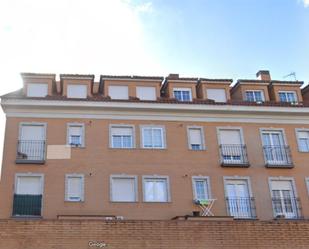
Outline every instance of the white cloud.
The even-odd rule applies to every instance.
[[[304,5],[305,7],[309,7],[309,0],[303,0]]]

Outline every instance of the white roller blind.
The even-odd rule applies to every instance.
[[[220,136],[220,140],[221,144],[241,144],[240,130],[220,130],[219,132]]]
[[[75,136],[81,136],[82,132],[82,127],[80,126],[71,126],[70,125],[69,130],[70,135]]]
[[[112,135],[130,136],[132,135],[133,131],[132,132],[132,127],[112,127],[111,130]]]
[[[135,179],[133,178],[113,178],[112,181],[112,200],[115,201],[122,201],[133,202],[136,200],[135,197]]]
[[[298,134],[299,138],[308,139],[309,139],[309,132],[307,131],[299,131]]]
[[[45,97],[48,93],[48,84],[44,83],[28,83],[27,86],[27,96],[30,97]]]
[[[76,176],[71,176],[67,178],[67,195],[68,199],[72,199],[76,200],[77,199],[81,199],[82,197],[82,177]]]
[[[87,85],[68,85],[67,88],[67,97],[70,98],[86,98],[87,96]]]
[[[42,194],[41,177],[37,176],[18,176],[17,179],[17,185],[16,194],[17,194],[26,195],[24,194],[33,195],[38,195]]]
[[[225,89],[207,89],[207,99],[212,99],[216,101],[217,102],[226,102],[226,93]]]
[[[190,128],[189,130],[189,134],[190,144],[202,144],[202,136],[201,129],[197,128]]]
[[[23,140],[44,140],[45,136],[45,127],[42,125],[28,125],[26,124],[21,126],[21,134],[20,139]]]
[[[113,99],[128,99],[128,87],[126,86],[109,86],[108,91],[109,92],[108,95]]]
[[[271,181],[272,190],[292,190],[292,185],[291,181],[277,180],[279,181]]]
[[[156,88],[154,87],[137,87],[136,90],[137,97],[141,100],[156,100]]]

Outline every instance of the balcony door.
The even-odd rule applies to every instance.
[[[220,129],[219,133],[220,135],[220,142],[222,157],[223,163],[230,164],[238,164],[243,162],[244,160],[243,155],[242,144],[241,133],[239,129]]]
[[[230,215],[235,217],[236,218],[250,218],[252,217],[251,210],[250,193],[249,195],[248,181],[246,180],[227,180],[226,183],[226,196],[228,208],[228,211]]]
[[[271,181],[272,200],[275,216],[283,216],[286,218],[296,218],[297,216],[297,201],[295,197],[293,188],[292,181],[286,180],[279,180],[277,181]]]
[[[43,183],[43,177],[41,176],[28,175],[22,176],[16,176],[15,190],[13,206],[13,215],[18,216],[41,216],[42,197]]]
[[[20,128],[20,138],[18,144],[18,156],[20,159],[31,160],[44,160],[45,142],[45,125],[43,124],[22,124]]]
[[[283,164],[285,163],[287,158],[286,156],[285,145],[283,135],[281,131],[263,131],[262,135],[263,141],[264,151],[267,163],[274,164]]]

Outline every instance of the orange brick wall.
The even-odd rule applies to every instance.
[[[0,249],[82,249],[99,248],[101,247],[92,247],[88,245],[89,241],[105,242],[107,246],[101,248],[116,249],[177,249],[187,249],[191,248],[195,249],[238,248],[257,248],[261,249],[266,248],[278,248],[282,249],[291,248],[295,249],[302,248],[308,248],[309,242],[309,220],[297,221],[181,221],[113,221],[83,220],[48,220],[30,221],[0,220]]]

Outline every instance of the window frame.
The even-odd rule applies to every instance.
[[[309,177],[305,177],[305,182],[307,190],[308,196],[309,198]]]
[[[134,203],[138,202],[138,194],[139,196],[138,189],[138,177],[135,175],[117,174],[112,174],[114,175],[110,175],[110,202],[117,203]],[[113,200],[113,179],[133,179],[134,181],[134,201],[127,201]]]
[[[169,176],[155,175],[143,175],[142,178],[142,184],[143,202],[146,203],[170,203],[171,201],[170,183]],[[157,180],[165,180],[166,184],[166,194],[167,200],[165,201],[146,201],[146,192],[145,183],[148,179]]]
[[[88,94],[88,85],[86,84],[81,84],[83,83],[79,84],[69,83],[66,85],[67,90],[66,88],[67,92],[66,93],[67,98],[72,99],[86,99]],[[77,86],[81,86],[85,87],[85,97],[73,97],[69,96],[69,88],[71,87],[75,87]]]
[[[226,103],[228,99],[227,93],[225,88],[206,88],[205,90],[207,98],[208,99],[215,101],[216,103]],[[208,91],[211,90],[220,90],[224,91],[225,99],[223,102],[222,101],[218,101],[214,99],[209,98],[209,96]]]
[[[192,101],[193,97],[192,99],[192,88],[188,88],[182,87],[184,88],[173,88],[173,98],[177,99],[176,98],[175,95],[175,91],[182,91],[180,92],[188,91],[189,93],[190,99],[188,100],[183,100],[183,95],[181,94],[182,95],[182,99],[177,101],[183,102]]]
[[[31,172],[27,173],[15,173],[14,191],[14,194],[16,194],[18,185],[18,177],[40,177],[41,189],[42,200],[42,204],[43,204],[44,190],[44,174],[42,173],[34,173]],[[42,206],[43,209],[43,205]]]
[[[135,139],[136,134],[135,133],[135,125],[125,124],[110,124],[109,127],[109,148],[114,149],[134,149],[136,148]],[[114,147],[113,144],[113,140],[112,129],[115,128],[132,128],[132,147]]]
[[[264,90],[251,90],[247,89],[249,90],[245,90],[245,101],[252,102],[265,102],[265,99]],[[253,94],[254,100],[252,101],[248,100],[247,96],[247,92],[253,92]],[[260,92],[261,94],[261,98],[262,100],[260,101],[256,100],[255,92]]]
[[[155,149],[159,150],[161,149],[165,149],[167,148],[166,137],[166,133],[165,126],[163,125],[140,125],[140,144],[142,149]],[[162,147],[154,147],[152,143],[152,147],[145,147],[144,142],[144,129],[148,129],[146,128],[157,129],[161,129],[161,135],[162,143]]]
[[[302,150],[300,146],[299,139],[300,139],[299,134],[299,132],[308,132],[309,134],[309,129],[307,128],[295,128],[296,139],[297,141],[298,148],[298,152],[303,153],[309,153],[309,150],[307,151]],[[309,138],[308,139],[309,141]]]
[[[84,191],[85,185],[84,174],[70,173],[72,174],[65,174],[65,201],[68,202],[84,202],[85,200],[85,189]],[[81,178],[81,195],[80,200],[70,200],[68,194],[68,179],[71,178]]]
[[[48,96],[49,92],[48,93],[49,89],[49,84],[47,83],[41,82],[33,83],[29,82],[28,84],[27,82],[27,87],[26,96],[32,98],[30,97],[37,98],[43,98],[47,96]],[[40,86],[44,85],[45,88],[46,86],[46,94],[44,97],[43,95],[37,96],[29,96],[30,91],[30,87],[28,86],[33,86],[36,85],[42,85]]]
[[[201,151],[206,150],[205,140],[204,127],[202,126],[197,126],[193,125],[191,126],[187,126],[187,134],[188,148],[193,151]],[[197,150],[195,150],[193,149],[191,144],[190,141],[190,129],[199,129],[201,132],[201,149]]]
[[[69,146],[73,148],[85,148],[85,124],[83,123],[67,123],[67,135],[66,144]],[[81,145],[79,146],[74,145],[69,143],[70,141],[70,127],[81,127]]]
[[[280,102],[287,103],[296,103],[298,102],[298,98],[297,93],[296,91],[278,91],[278,97]],[[296,101],[281,101],[280,97],[280,93],[284,93],[286,96],[286,98],[288,93],[293,93],[295,100]]]
[[[156,101],[157,99],[157,90],[155,86],[144,86],[138,85],[140,86],[136,86],[136,97],[143,101]],[[141,98],[138,96],[139,90],[144,89],[146,88],[150,89],[150,88],[154,90],[154,97],[153,99]]]
[[[205,181],[206,182],[206,186],[207,190],[208,199],[212,199],[210,184],[210,177],[208,176],[192,176],[192,180],[193,196],[194,200],[197,200],[197,196],[196,185],[196,181],[201,180]]]
[[[220,130],[235,130],[239,131],[240,137],[241,145],[246,145],[244,139],[243,129],[242,127],[234,126],[236,127],[232,126],[228,126],[224,127],[225,126],[219,126],[221,127],[216,127],[217,133],[217,139],[219,147],[221,145],[222,145],[221,141]]]
[[[110,84],[112,85],[108,85],[107,89],[108,95],[112,100],[128,100],[130,96],[128,95],[130,95],[129,90],[129,86],[124,84],[125,85],[116,85]],[[110,88],[112,87],[124,87],[122,88],[126,87],[127,91],[127,94],[126,98],[113,98],[110,94]]]

